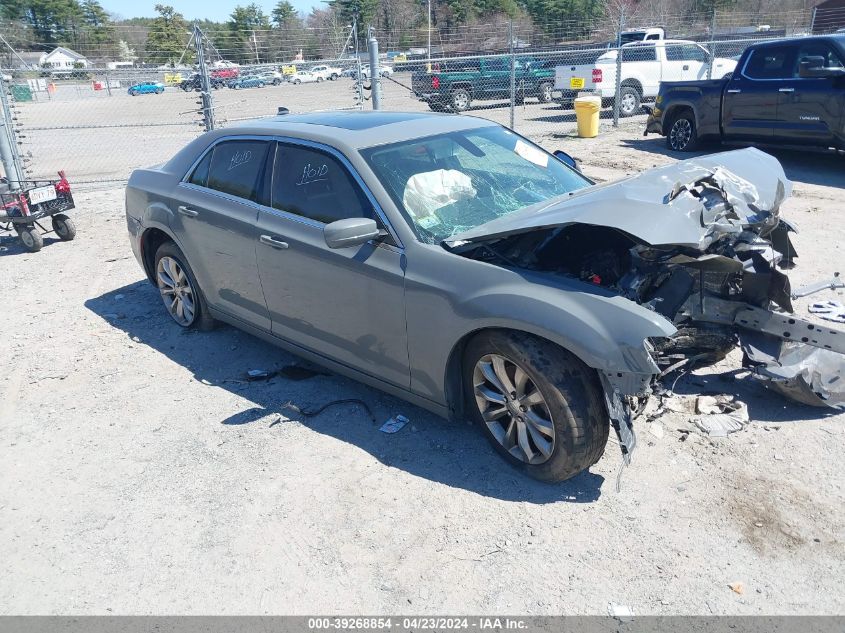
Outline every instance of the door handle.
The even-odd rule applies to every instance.
[[[285,249],[289,248],[288,243],[281,240],[276,239],[269,235],[261,235],[259,240],[263,243],[271,246],[278,249]]]
[[[683,70],[689,70],[689,65],[684,65],[683,68]]]
[[[741,93],[741,90],[739,89],[730,89],[726,92],[729,93],[734,94]]]
[[[198,211],[186,206],[179,206],[178,211],[179,213],[188,217],[195,217],[199,215]]]
[[[780,87],[779,92],[784,93],[792,93],[794,92],[794,88],[781,88]]]

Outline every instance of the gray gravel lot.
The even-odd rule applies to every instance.
[[[741,432],[716,441],[676,430],[690,425],[680,413],[638,427],[640,441],[632,466],[623,473],[621,494],[614,489],[620,454],[612,443],[596,466],[568,482],[553,486],[522,478],[498,459],[476,428],[449,422],[334,374],[246,383],[242,376],[248,369],[280,369],[296,359],[228,326],[206,333],[186,333],[171,323],[128,249],[120,187],[78,194],[78,239],[71,243],[50,242],[37,254],[27,254],[10,238],[0,239],[0,297],[6,329],[0,349],[0,614],[159,614],[461,613],[604,614],[610,602],[631,606],[635,614],[845,614],[845,476],[841,467],[845,436],[845,415],[795,405],[727,373],[739,365],[738,354],[677,383],[678,393],[714,392],[740,395],[754,422]],[[798,224],[799,267],[790,274],[797,285],[828,276],[845,265],[845,173],[840,156],[777,151],[796,187],[782,213]],[[642,138],[639,123],[629,120],[621,129],[590,140],[572,138],[564,128],[542,137],[548,147],[563,147],[581,160],[586,173],[603,181],[671,161],[660,138]],[[147,153],[129,151],[145,143],[124,130],[124,166],[161,161],[185,139],[175,137]],[[376,422],[358,405],[336,406],[313,418],[298,415],[285,405],[311,408],[341,397],[367,401]],[[412,422],[395,436],[378,432],[378,426],[395,413],[405,413]],[[844,298],[829,291],[816,298]],[[741,595],[727,585],[742,582]]]

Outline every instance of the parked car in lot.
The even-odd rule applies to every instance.
[[[301,70],[289,76],[289,81],[294,84],[308,83],[315,82],[319,82],[323,81],[323,78],[308,71],[303,71]]]
[[[666,135],[668,148],[681,151],[695,150],[700,141],[708,139],[738,142],[780,143],[845,149],[845,35],[831,35],[761,43],[750,46],[742,55],[732,76],[714,81],[672,82],[662,84],[646,125],[646,132]]]
[[[256,75],[266,83],[264,84],[280,85],[285,79],[283,75],[277,71],[272,70],[268,71],[264,71]]]
[[[378,65],[377,72],[378,76],[383,77],[387,77],[392,76],[393,72],[394,72],[392,66],[382,65]],[[369,64],[363,64],[361,70],[362,78],[367,79],[371,76],[371,69]]]
[[[491,57],[448,60],[433,63],[431,72],[425,70],[412,73],[412,87],[417,98],[427,103],[432,110],[441,111],[448,109],[458,113],[467,110],[473,101],[481,100],[506,99],[510,98],[511,82],[510,59],[505,57]],[[551,102],[554,82],[554,71],[531,59],[518,59],[515,64],[514,73],[517,102],[522,102],[526,96],[535,97],[542,103]]]
[[[227,83],[232,80],[238,78],[240,74],[240,69],[235,66],[225,66],[211,70],[209,74],[210,78],[214,80],[221,80]]]
[[[841,375],[845,336],[824,327],[807,336],[807,322],[792,314],[785,276],[774,267],[795,255],[778,212],[791,187],[776,159],[752,148],[676,163],[616,182],[594,186],[566,155],[554,156],[510,130],[481,118],[393,112],[330,112],[280,116],[215,130],[195,139],[164,165],[133,171],[126,190],[126,217],[133,252],[178,326],[209,328],[217,318],[316,362],[455,420],[473,419],[504,458],[534,477],[552,481],[570,477],[599,459],[612,426],[628,460],[636,442],[631,421],[668,367],[716,362],[741,342],[753,344],[754,374],[776,389],[817,404],[845,407]],[[775,349],[789,340],[784,358],[767,358],[759,349]]]
[[[148,81],[137,83],[129,87],[127,91],[130,96],[134,96],[142,94],[160,94],[164,92],[165,88],[164,83]]]
[[[228,83],[228,87],[233,89],[252,88],[256,87],[263,88],[266,84],[264,80],[259,76],[241,76]]]
[[[198,73],[194,73],[179,83],[179,88],[187,92],[192,91],[202,91],[201,77]],[[226,86],[226,82],[222,79],[213,76],[209,76],[209,83],[210,87],[216,90]]]
[[[337,80],[341,75],[343,71],[341,68],[324,65],[319,65],[311,68],[310,72],[315,75],[322,78],[324,80]]]
[[[682,40],[660,40],[629,43],[622,46],[620,109],[621,116],[631,116],[641,112],[641,102],[656,97],[661,81],[706,80],[709,67],[709,52],[698,43]],[[591,93],[602,97],[604,105],[613,105],[616,94],[617,50],[612,50],[601,55],[594,64],[570,65],[558,66],[555,71],[555,90],[560,91],[562,104],[568,108],[579,93]],[[712,77],[721,78],[733,72],[737,61],[718,57],[713,60]]]

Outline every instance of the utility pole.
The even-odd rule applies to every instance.
[[[427,35],[427,72],[431,73],[431,0],[427,0],[427,18],[428,22]]]
[[[619,122],[620,111],[621,91],[622,53],[622,32],[624,28],[625,18],[624,6],[620,11],[620,15],[617,33],[617,48],[616,71],[615,96],[613,107],[613,126],[618,128]]]
[[[712,73],[715,57],[715,39],[716,35],[717,13],[715,6],[712,9],[710,29],[710,40],[708,48],[708,55],[709,59],[708,61],[707,78],[708,80],[712,79]]]
[[[253,28],[252,33],[252,37],[254,48],[254,49],[256,64],[260,64],[258,49],[256,35],[255,36],[255,31]]]
[[[381,88],[379,66],[379,60],[378,43],[374,33],[374,28],[369,26],[368,45],[370,68],[371,95],[373,110],[379,110],[381,105]]]
[[[515,75],[514,36],[513,33],[513,22],[511,18],[509,22],[509,40],[510,62],[510,124],[509,126],[513,131],[515,123],[515,103],[516,97],[515,92],[516,88]]]
[[[2,117],[0,124],[3,128],[0,132],[0,156],[11,193],[21,190],[25,178],[25,174],[20,156],[17,150],[17,140],[8,99],[7,85],[4,79],[0,78],[0,113]]]
[[[195,23],[193,36],[197,52],[197,62],[199,67],[201,94],[201,103],[204,123],[206,131],[210,131],[215,129],[215,122],[213,106],[210,90],[211,89],[205,56],[204,35],[199,26]]]

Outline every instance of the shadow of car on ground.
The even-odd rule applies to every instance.
[[[234,427],[263,424],[270,433],[276,425],[298,423],[318,433],[324,434],[361,448],[382,463],[429,480],[501,500],[543,504],[561,501],[579,503],[598,500],[605,477],[586,471],[563,483],[549,484],[529,479],[503,461],[476,427],[444,420],[422,409],[350,379],[329,373],[238,329],[223,325],[208,333],[179,328],[166,313],[157,290],[144,279],[86,301],[86,307],[131,338],[135,345],[145,345],[192,372],[198,383],[228,390],[254,405],[218,421],[210,410],[207,422]],[[382,423],[397,412],[405,415],[412,421],[395,435],[378,431]],[[353,402],[340,403],[315,416],[300,415],[295,410],[312,411],[334,400],[362,400],[366,406]],[[249,381],[245,373],[256,367],[276,374],[267,381]],[[607,447],[611,461],[621,460],[613,443]]]

